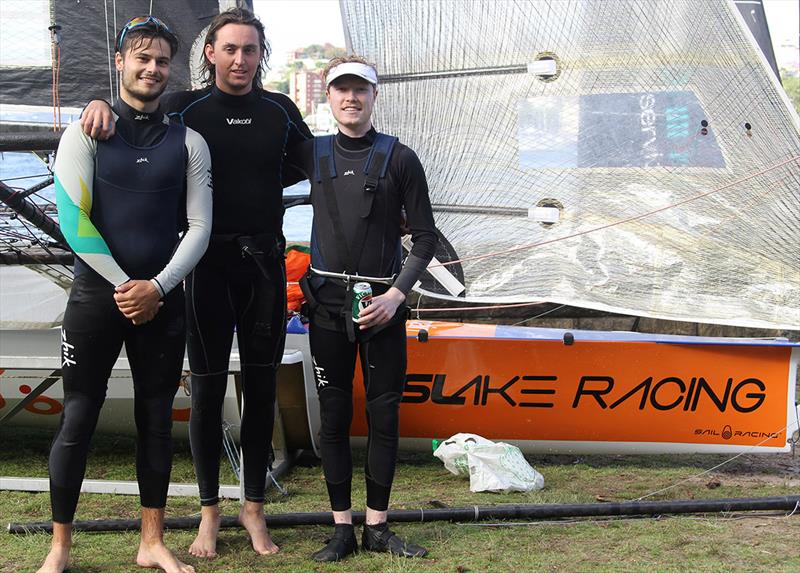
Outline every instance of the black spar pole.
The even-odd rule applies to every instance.
[[[67,244],[63,235],[60,230],[59,225],[38,206],[26,197],[25,193],[16,191],[1,181],[0,182],[0,200],[7,205],[16,213],[28,221],[36,227],[56,241],[61,247]]]
[[[771,497],[637,502],[566,504],[535,504],[433,509],[394,510],[388,512],[388,521],[398,523],[443,521],[472,522],[493,519],[520,519],[537,520],[584,517],[633,516],[653,516],[667,514],[708,513],[724,513],[748,511],[793,511],[800,506],[800,495]],[[268,527],[294,527],[308,525],[332,525],[333,521],[331,512],[301,512],[270,515],[265,517]],[[100,532],[138,530],[141,524],[140,520],[96,520],[74,522],[75,531]],[[15,534],[52,531],[52,524],[48,522],[22,524],[9,523],[8,532]],[[165,529],[193,529],[199,526],[200,518],[166,518],[164,522]],[[221,528],[239,527],[238,518],[224,515],[221,522]],[[353,520],[355,524],[363,523],[366,513],[362,512],[353,512]]]

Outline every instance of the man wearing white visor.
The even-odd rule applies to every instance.
[[[332,60],[324,71],[329,101],[340,132],[298,144],[290,153],[290,161],[310,176],[313,211],[311,268],[301,283],[308,302],[310,318],[310,340],[322,418],[320,437],[323,467],[335,524],[335,533],[325,547],[312,555],[316,561],[337,561],[358,550],[351,514],[352,460],[348,435],[353,415],[353,379],[356,357],[360,356],[365,389],[368,437],[365,467],[367,507],[361,548],[408,557],[422,557],[428,552],[422,547],[404,541],[387,528],[387,513],[398,448],[399,407],[405,383],[406,363],[405,298],[435,253],[437,238],[424,170],[415,153],[392,137],[374,130],[371,117],[378,91],[376,68],[361,57],[351,56]],[[403,262],[400,239],[404,209],[414,246]],[[358,303],[366,288],[373,294],[369,306]]]

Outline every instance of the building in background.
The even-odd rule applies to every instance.
[[[297,106],[301,113],[305,116],[314,112],[316,104],[323,103],[326,101],[325,87],[323,82],[321,70],[317,69],[309,69],[303,66],[303,68],[292,70],[289,75],[289,96]]]
[[[322,71],[331,58],[347,54],[345,49],[326,42],[326,45],[314,44],[287,52],[287,60],[284,64],[271,69],[267,74],[264,84],[265,89],[286,94],[297,106],[309,127],[315,134],[332,133],[335,129],[335,123],[327,101],[322,75]]]

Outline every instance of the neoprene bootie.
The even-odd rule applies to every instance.
[[[324,548],[312,554],[312,559],[321,562],[333,562],[341,560],[357,551],[358,547],[353,525],[351,524],[336,524],[333,536],[328,541]]]
[[[395,555],[405,557],[423,557],[427,554],[427,550],[420,546],[405,541],[392,532],[388,527],[387,523],[373,525],[364,525],[362,537],[362,549],[375,552],[389,552]]]

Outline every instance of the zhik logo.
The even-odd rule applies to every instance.
[[[138,114],[134,116],[134,120],[149,120],[150,118],[150,116],[146,114]]]
[[[62,343],[61,341],[62,359],[62,368],[69,366],[73,366],[77,364],[75,353],[75,347],[67,341],[66,333],[62,327],[61,335]]]
[[[354,171],[352,170],[348,170],[344,172],[343,176],[354,175]]]
[[[326,377],[325,369],[322,367],[317,365],[315,358],[312,355],[312,360],[313,364],[314,372],[317,379],[317,387],[322,388],[328,384],[328,381]]]
[[[136,160],[137,165],[138,164],[145,163],[149,163],[149,161],[147,157],[141,157]]]
[[[228,125],[248,125],[252,123],[252,118],[226,118]]]

